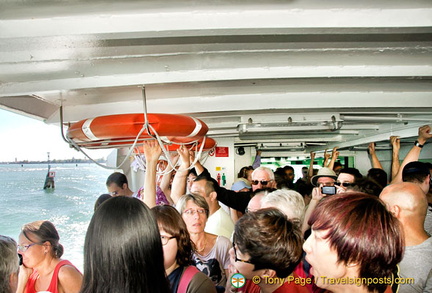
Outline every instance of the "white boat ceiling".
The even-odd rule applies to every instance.
[[[52,123],[59,124],[62,105],[65,123],[102,115],[143,112],[142,86],[145,86],[148,113],[174,113],[190,115],[206,122],[210,129],[208,135],[213,138],[232,137],[236,146],[258,145],[263,147],[272,146],[306,152],[337,146],[343,149],[364,148],[371,140],[388,147],[389,135],[398,135],[411,143],[420,125],[432,123],[432,0],[375,0],[353,1],[341,0],[243,1],[72,1],[0,0],[0,107]]]

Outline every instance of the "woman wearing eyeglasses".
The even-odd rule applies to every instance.
[[[227,277],[229,262],[229,251],[231,244],[229,240],[225,237],[207,233],[204,230],[209,214],[209,207],[205,199],[201,195],[186,194],[179,199],[176,206],[186,224],[188,232],[195,247],[193,255],[193,264],[211,279],[219,292],[223,292],[225,286],[227,281]]]
[[[54,225],[48,221],[37,221],[24,225],[19,237],[18,253],[22,255],[23,263],[20,268],[18,288],[16,293],[31,293],[43,291],[54,293],[70,293],[79,292],[83,277],[82,275],[69,261],[60,259],[63,254],[63,247],[59,242],[59,235]]]
[[[294,269],[301,260],[303,239],[300,229],[287,219],[285,215],[277,209],[273,208],[266,208],[254,212],[245,214],[236,224],[233,239],[233,244],[230,254],[232,269],[233,287],[230,288],[231,292],[238,292],[257,293],[262,292],[271,293],[300,292],[309,292],[302,281],[307,282],[294,273]],[[246,283],[236,284],[235,273],[241,274],[246,279]],[[237,289],[233,286],[241,287]]]
[[[158,224],[160,234],[163,247],[164,257],[164,265],[166,274],[170,282],[171,288],[171,292],[176,293],[207,293],[216,292],[215,287],[210,278],[195,268],[192,264],[192,257],[193,245],[188,232],[186,225],[178,211],[174,207],[165,205],[163,206],[156,206],[152,208],[152,212]]]

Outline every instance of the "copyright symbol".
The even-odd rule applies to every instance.
[[[261,278],[259,276],[255,276],[252,278],[252,282],[255,284],[259,284],[261,282]]]

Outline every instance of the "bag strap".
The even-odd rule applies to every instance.
[[[195,274],[199,272],[197,268],[194,266],[188,266],[185,270],[181,278],[177,291],[179,293],[186,293],[187,288],[190,282],[195,275]]]

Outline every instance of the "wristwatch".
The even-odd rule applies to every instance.
[[[417,139],[414,143],[414,145],[420,148],[423,148],[424,144],[420,144]]]

